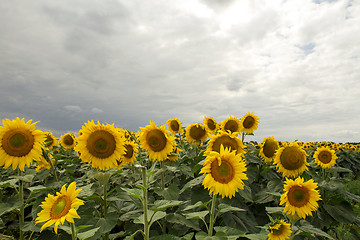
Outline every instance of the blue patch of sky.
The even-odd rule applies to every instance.
[[[301,46],[297,46],[302,50],[303,50],[304,54],[307,55],[308,55],[314,52],[315,44],[313,43],[309,43]]]

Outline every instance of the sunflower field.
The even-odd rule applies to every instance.
[[[80,126],[77,133],[66,132],[58,139],[50,132],[44,132],[36,128],[36,122],[17,118],[13,120],[3,119],[0,128],[0,239],[70,239],[91,240],[126,239],[187,240],[218,239],[283,240],[287,239],[302,240],[328,239],[351,240],[360,240],[360,144],[344,144],[328,142],[281,142],[270,136],[258,143],[251,140],[260,123],[260,118],[249,112],[240,118],[232,116],[219,122],[210,117],[205,116],[202,123],[193,123],[184,127],[178,118],[169,119],[162,127],[152,121],[137,132],[131,132],[111,124],[89,121]]]

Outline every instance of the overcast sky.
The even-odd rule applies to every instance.
[[[77,132],[87,120],[92,120],[110,123],[135,132],[153,120],[158,125],[164,125],[169,118],[177,117],[185,127],[192,123],[202,123],[204,116],[212,116],[217,122],[234,115],[240,118],[249,111],[258,116],[261,122],[254,136],[248,136],[246,140],[262,141],[264,137],[272,136],[281,141],[311,141],[360,142],[360,1],[342,0],[335,1],[309,0],[149,0],[36,0],[32,1],[16,0],[1,0],[0,8],[0,119],[17,117],[39,121],[37,128],[46,131],[51,131],[58,137],[68,131]]]

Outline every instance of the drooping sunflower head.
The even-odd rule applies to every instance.
[[[59,141],[61,146],[66,149],[73,149],[75,147],[76,143],[76,137],[73,133],[69,132],[61,136]]]
[[[208,134],[206,130],[204,125],[195,123],[191,123],[186,129],[186,138],[189,143],[198,142],[202,142],[206,140],[208,136]]]
[[[224,131],[228,131],[232,133],[236,133],[236,134],[240,133],[241,129],[241,125],[240,120],[236,117],[234,117],[230,116],[230,117],[223,120],[221,124],[221,129]]]
[[[283,211],[295,219],[297,217],[305,219],[307,215],[308,216],[312,216],[312,212],[317,210],[318,206],[317,200],[318,201],[322,199],[319,193],[316,189],[318,185],[311,179],[305,182],[303,178],[299,177],[294,180],[288,178],[285,182],[284,188],[284,192],[281,196],[280,201],[280,205],[286,204]]]
[[[44,145],[46,147],[49,149],[51,149],[55,146],[57,145],[57,140],[53,135],[51,132],[45,132],[46,136],[45,142]]]
[[[271,240],[284,240],[289,239],[292,232],[291,227],[291,225],[283,220],[276,219],[276,220],[269,225],[268,232],[269,230],[268,239]]]
[[[168,154],[172,152],[174,144],[176,145],[174,136],[170,136],[166,130],[165,126],[157,127],[153,121],[150,121],[150,124],[145,127],[139,127],[142,131],[140,138],[139,136],[140,143],[142,148],[146,150],[149,156],[150,160],[157,161],[162,161],[166,160]]]
[[[236,132],[232,133],[224,131],[219,131],[219,133],[215,135],[212,135],[209,141],[207,148],[205,152],[205,155],[207,155],[213,151],[218,152],[219,154],[222,145],[225,148],[229,148],[231,152],[232,151],[235,151],[236,154],[239,154],[243,156],[245,153],[244,146],[242,142],[237,136]]]
[[[82,189],[76,189],[76,183],[72,182],[66,190],[66,184],[62,186],[61,191],[56,193],[56,196],[49,194],[41,204],[42,210],[37,214],[37,218],[35,219],[36,223],[47,222],[41,227],[40,232],[45,228],[55,224],[54,230],[57,235],[58,224],[64,224],[65,220],[72,223],[74,222],[73,218],[80,218],[75,208],[81,205],[84,205],[84,201],[77,198],[77,196]]]
[[[117,167],[117,159],[120,159],[124,152],[124,141],[118,129],[113,126],[115,125],[105,124],[100,124],[98,121],[96,125],[93,121],[87,121],[82,128],[83,134],[77,138],[78,142],[74,149],[76,151],[80,153],[80,158],[82,161],[91,163],[93,168],[97,168],[103,170]]]
[[[51,168],[51,164],[46,160],[44,156],[40,156],[42,157],[36,160],[37,163],[37,166],[35,170],[38,172],[42,169],[49,169]],[[52,154],[48,153],[49,157],[50,158],[52,163],[54,164],[55,163],[55,159],[53,158]]]
[[[203,122],[203,123],[205,127],[207,132],[212,134],[216,132],[218,128],[218,123],[211,117],[205,116]]]
[[[315,152],[313,158],[315,159],[315,163],[325,169],[326,168],[330,168],[336,164],[336,161],[337,157],[334,150],[333,150],[328,147],[319,147]]]
[[[204,188],[209,190],[209,193],[217,194],[222,196],[222,198],[227,197],[232,198],[239,189],[243,189],[244,185],[243,181],[248,179],[245,172],[247,170],[246,167],[245,161],[242,160],[240,154],[235,154],[235,151],[230,151],[230,148],[225,148],[221,145],[220,149],[220,153],[214,151],[206,157],[205,161],[201,170],[200,173],[205,174],[205,177],[203,182]]]
[[[306,160],[307,153],[300,147],[298,145],[296,142],[292,142],[294,143],[287,144],[276,151],[274,162],[277,168],[277,171],[282,173],[284,177],[296,177],[300,175],[306,170],[308,170],[307,166],[309,166],[309,165]]]
[[[260,118],[253,114],[253,113],[247,112],[249,113],[245,114],[241,120],[241,125],[242,129],[241,131],[247,134],[252,134],[258,127],[259,122],[260,124]]]
[[[183,151],[179,148],[175,146],[173,149],[173,151],[168,155],[168,159],[173,162],[178,161],[180,153],[181,152]]]
[[[279,149],[279,145],[277,141],[272,137],[265,137],[260,147],[260,149],[259,156],[267,163],[271,163],[273,160],[275,156],[277,149]]]
[[[42,147],[46,137],[45,133],[39,130],[35,130],[35,126],[37,122],[33,123],[31,119],[25,123],[24,119],[15,118],[17,119],[15,120],[4,119],[2,122],[4,126],[0,126],[0,166],[4,165],[5,169],[11,166],[14,171],[18,166],[21,171],[24,171],[25,164],[29,168],[34,159],[39,159],[42,155]]]
[[[176,134],[176,133],[180,134],[183,133],[182,125],[179,119],[175,117],[176,118],[170,119],[166,122],[169,130],[172,134]]]

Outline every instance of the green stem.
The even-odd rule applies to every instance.
[[[76,240],[77,238],[76,230],[75,227],[75,223],[70,223],[71,227],[72,235],[72,240]]]
[[[144,219],[144,240],[149,240],[149,225],[148,218],[147,199],[147,181],[146,166],[142,167],[142,171],[143,185],[143,201]]]
[[[46,151],[43,149],[42,148],[43,157],[50,163],[52,171],[53,171],[53,174],[57,183],[58,181],[59,183],[58,178],[56,172],[56,171],[55,167]]]
[[[161,176],[161,188],[163,192],[165,188],[165,184],[164,167],[163,161],[160,162]],[[165,218],[162,218],[162,223],[161,227],[163,235],[164,234],[166,234],[166,223]]]
[[[19,226],[20,236],[20,240],[24,240],[24,232],[22,230],[22,226],[24,223],[24,195],[23,186],[23,182],[20,178],[19,180],[19,200],[21,205],[20,206]],[[19,168],[18,175],[20,176],[23,174]]]
[[[245,132],[242,132],[242,143],[244,143],[245,136]]]
[[[104,198],[103,196],[104,200],[103,198],[104,202],[104,217],[105,219],[108,211],[107,196],[107,185],[108,184],[104,183]],[[109,238],[109,232],[107,232],[106,234],[105,232],[104,239],[104,240],[108,240]]]
[[[215,221],[214,215],[215,213],[215,208],[216,198],[216,194],[213,193],[212,204],[211,202],[210,218],[210,222],[208,232],[208,236],[212,236],[213,234],[213,228]]]

